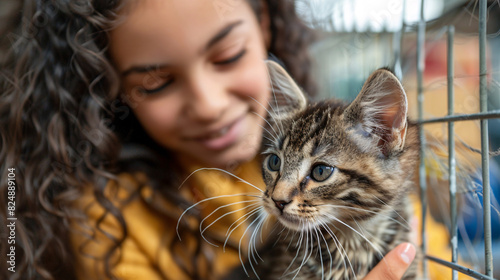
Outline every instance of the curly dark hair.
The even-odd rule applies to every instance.
[[[106,273],[111,277],[112,255],[120,246],[127,234],[127,226],[121,212],[104,196],[104,188],[110,180],[116,180],[117,173],[141,170],[151,178],[150,185],[166,198],[184,209],[190,205],[177,193],[176,188],[159,188],[171,184],[176,178],[161,171],[176,168],[169,153],[149,138],[132,114],[123,119],[119,114],[123,104],[120,100],[120,80],[108,57],[108,31],[115,25],[122,1],[98,0],[61,1],[33,0],[23,2],[17,15],[15,28],[8,30],[11,46],[1,65],[0,91],[0,200],[3,206],[10,198],[15,200],[15,213],[9,212],[7,207],[0,207],[0,219],[6,222],[9,217],[16,217],[15,254],[15,273],[10,272],[5,261],[0,262],[0,279],[75,279],[74,258],[70,249],[69,235],[71,221],[84,221],[85,215],[73,206],[87,186],[93,186],[95,200],[120,222],[123,234],[121,239],[113,240],[114,244],[106,256]],[[314,93],[315,88],[309,74],[311,66],[307,48],[314,36],[311,30],[301,22],[296,14],[293,0],[248,0],[258,16],[265,4],[270,14],[272,38],[269,50],[283,62],[292,76],[308,93]],[[0,230],[0,253],[6,257],[10,249],[8,228],[4,226]],[[8,184],[9,171],[15,175],[14,184]],[[128,133],[133,128],[145,133]],[[14,188],[15,197],[8,192]],[[195,272],[189,272],[195,278]]]

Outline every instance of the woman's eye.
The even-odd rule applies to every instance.
[[[243,49],[241,52],[234,56],[228,59],[220,61],[214,62],[214,64],[219,65],[227,65],[236,62],[242,57],[245,55],[246,51],[246,49]]]
[[[320,182],[324,181],[330,177],[333,173],[334,169],[334,167],[320,164],[320,165],[315,166],[312,171],[311,176],[315,181]]]
[[[157,87],[151,89],[141,88],[140,91],[146,94],[154,94],[159,92],[168,87],[173,81],[173,79],[169,79],[162,84]]]
[[[272,171],[279,171],[280,169],[281,161],[279,157],[277,155],[273,154],[269,157],[268,162],[268,168]]]

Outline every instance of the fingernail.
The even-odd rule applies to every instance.
[[[401,252],[400,250],[400,256],[403,262],[407,263],[405,264],[410,264],[413,260],[415,256],[416,252],[416,251],[415,247],[411,244],[409,243],[406,243],[403,247]]]

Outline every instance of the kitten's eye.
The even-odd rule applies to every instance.
[[[268,162],[268,168],[272,171],[279,171],[280,169],[281,161],[279,157],[276,155],[274,154],[270,156]]]
[[[334,170],[334,167],[324,165],[320,164],[320,165],[315,166],[312,171],[311,176],[315,181],[320,182],[324,181],[330,177]]]

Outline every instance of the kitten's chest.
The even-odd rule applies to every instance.
[[[386,216],[373,221],[354,223],[350,225],[330,225],[308,232],[289,234],[284,238],[280,238],[271,257],[275,259],[273,265],[274,275],[268,279],[276,279],[282,276],[284,270],[286,275],[296,279],[361,279],[378,263],[387,252],[398,244],[409,240],[409,230],[406,226],[404,209],[399,209],[402,214]]]

